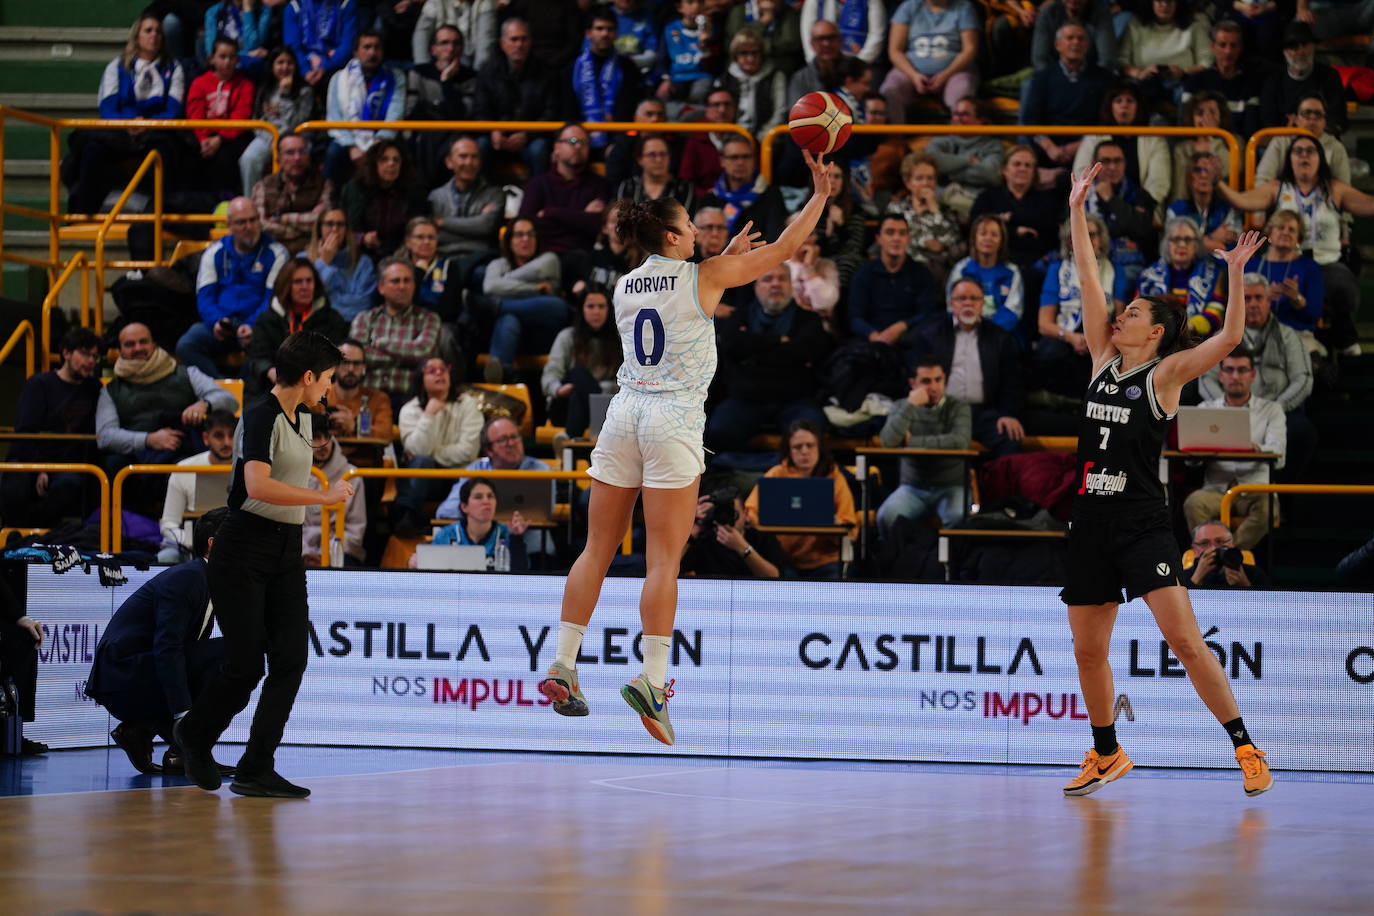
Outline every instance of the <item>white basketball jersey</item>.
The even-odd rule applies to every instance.
[[[714,323],[701,309],[697,296],[697,264],[651,254],[641,266],[618,280],[614,295],[615,320],[621,337],[623,361],[617,377],[621,389],[650,393],[695,392],[704,395],[715,373],[717,361]]]

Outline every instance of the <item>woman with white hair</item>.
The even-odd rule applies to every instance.
[[[1163,236],[1164,250],[1159,259],[1140,273],[1136,296],[1174,297],[1185,302],[1189,326],[1198,338],[1210,336],[1221,324],[1225,310],[1224,274],[1219,262],[1214,258],[1204,256],[1201,229],[1193,218],[1173,215],[1165,223]]]
[[[1033,374],[1037,387],[1058,395],[1081,399],[1091,367],[1083,324],[1081,285],[1073,256],[1069,224],[1062,226],[1060,253],[1049,264],[1041,291],[1038,315],[1039,338],[1035,345],[1033,357]],[[1126,293],[1123,273],[1116,270],[1109,256],[1110,240],[1108,227],[1100,217],[1089,213],[1087,217],[1089,234],[1095,255],[1100,286],[1111,298],[1114,310]]]

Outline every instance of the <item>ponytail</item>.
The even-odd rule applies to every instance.
[[[1186,305],[1174,297],[1143,296],[1142,299],[1149,303],[1152,323],[1160,325],[1165,329],[1157,347],[1156,356],[1162,358],[1172,353],[1191,348],[1196,344],[1188,319]]]
[[[619,240],[625,244],[633,244],[643,251],[660,255],[665,247],[664,233],[673,230],[673,223],[683,208],[679,202],[666,195],[660,199],[639,202],[624,198],[612,205],[618,207],[616,231]]]

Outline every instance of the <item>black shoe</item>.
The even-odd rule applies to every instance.
[[[162,761],[162,773],[169,775],[184,775],[184,763],[180,751],[170,747],[164,753]],[[236,767],[216,762],[216,766],[222,776],[226,777],[235,775]]]
[[[291,783],[272,770],[265,774],[255,775],[238,774],[230,785],[230,791],[243,796],[305,799],[310,795],[311,789]]]
[[[22,756],[38,756],[47,754],[49,750],[48,745],[26,738],[22,739],[20,754]]]
[[[173,736],[182,753],[186,775],[199,787],[207,791],[215,791],[221,787],[222,781],[217,765],[212,756],[210,748],[203,748],[188,743],[183,734],[183,726],[184,718],[176,721],[173,730]]]
[[[111,739],[125,753],[133,767],[141,774],[154,774],[162,772],[162,768],[152,762],[153,748],[152,733],[122,722],[110,734]]]

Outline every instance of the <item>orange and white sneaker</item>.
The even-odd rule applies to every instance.
[[[1119,745],[1117,750],[1109,755],[1100,755],[1093,749],[1087,750],[1079,775],[1064,786],[1064,794],[1068,796],[1081,796],[1091,794],[1106,784],[1123,776],[1133,768],[1133,763]]]
[[[1243,774],[1243,788],[1247,796],[1256,796],[1272,788],[1274,780],[1267,763],[1262,759],[1267,755],[1249,743],[1236,749],[1236,757]]]

